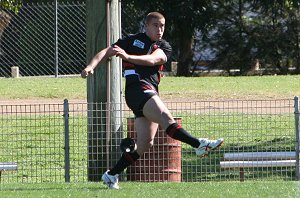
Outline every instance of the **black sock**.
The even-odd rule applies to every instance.
[[[170,125],[169,126],[166,130],[166,133],[172,138],[188,144],[195,148],[198,148],[200,144],[199,140],[196,138],[192,136],[185,130],[179,125],[176,123],[174,123]]]
[[[126,168],[130,165],[132,164],[140,158],[139,154],[135,151],[131,153],[124,152],[121,157],[117,163],[108,173],[110,175],[114,175],[119,174]]]

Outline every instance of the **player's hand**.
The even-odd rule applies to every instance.
[[[116,56],[122,58],[123,60],[127,60],[129,55],[121,48],[119,46],[115,45],[114,44],[113,49],[114,51]]]
[[[94,70],[91,66],[87,66],[81,73],[81,77],[84,78],[85,78],[91,74],[95,73],[94,72]]]

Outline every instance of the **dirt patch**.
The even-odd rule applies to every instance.
[[[195,99],[181,98],[176,98],[176,100],[171,100],[169,99],[163,100],[171,112],[182,111],[190,111],[195,113],[199,113],[236,112],[249,114],[250,113],[259,114],[290,113],[294,112],[294,101],[290,99],[286,99],[260,100],[220,100],[204,101]],[[64,99],[16,99],[12,100],[0,100],[1,109],[2,113],[17,112],[32,112],[37,108],[39,113],[46,112],[61,111],[64,103]],[[70,112],[79,112],[86,111],[87,107],[87,101],[82,99],[68,99],[69,104]],[[130,110],[125,106],[125,111]],[[32,109],[33,105],[36,108]]]
[[[3,99],[5,100],[0,100],[0,105],[25,105],[42,104],[62,104],[64,103],[64,99],[9,99]],[[86,103],[86,100],[80,99],[73,99],[69,100],[69,103]]]

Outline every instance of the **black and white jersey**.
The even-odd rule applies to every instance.
[[[172,51],[172,49],[169,43],[163,39],[158,41],[151,41],[151,39],[144,33],[137,33],[139,34],[131,35],[122,39],[120,39],[113,45],[117,45],[123,49],[127,54],[134,55],[142,55],[151,54],[155,49],[159,48],[163,50],[165,54],[167,59],[169,59],[171,55]],[[135,70],[135,71],[139,76],[141,80],[144,80],[152,84],[157,87],[160,81],[160,74],[159,72],[163,70],[163,65],[149,66],[135,65],[131,63],[124,61],[122,62],[123,66],[123,70]]]

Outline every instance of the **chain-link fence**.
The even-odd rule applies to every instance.
[[[86,40],[87,22],[86,20],[88,11],[86,7],[86,1],[81,1],[63,2],[57,1],[57,4],[53,1],[37,3],[27,3],[22,6],[17,14],[0,8],[0,77],[31,76],[61,76],[79,74],[86,64],[86,49],[87,45]],[[132,7],[124,2],[122,2],[122,8],[121,12],[122,22],[122,35],[125,36],[142,30],[142,22],[145,13],[142,12],[138,13],[131,11]],[[167,63],[165,68],[170,71],[170,63]],[[129,14],[135,17],[128,17]]]
[[[54,0],[40,3],[27,3],[23,5],[17,14],[0,9],[0,77],[7,77],[16,76],[16,73],[22,76],[59,76],[79,74],[86,64],[86,48],[87,14],[86,1],[81,1],[63,2],[57,1],[57,5]],[[142,30],[142,22],[145,13],[142,12],[138,13],[131,11],[132,7],[124,2],[122,2],[122,8],[121,12],[122,22],[122,35],[125,36]],[[166,66],[170,71],[170,62]],[[128,17],[129,14],[135,17]],[[15,67],[17,70],[13,70]]]
[[[73,74],[79,74],[86,63],[86,9],[85,2],[73,2],[71,3],[30,3],[24,4],[17,14],[5,12],[1,9],[0,38],[0,77],[11,77],[11,68],[16,65],[21,76],[41,76],[48,75],[55,76]]]
[[[295,99],[275,100],[228,101],[174,102],[165,103],[179,123],[193,135],[197,137],[207,137],[212,139],[224,137],[225,143],[220,149],[213,152],[206,158],[198,158],[191,146],[167,138],[162,130],[157,133],[154,146],[137,162],[121,175],[121,180],[136,181],[182,181],[186,182],[209,181],[239,180],[242,178],[247,180],[254,179],[277,180],[275,179],[294,180],[299,179],[299,104],[297,96]],[[0,105],[0,170],[2,162],[17,165],[17,170],[9,171],[1,171],[1,182],[62,182],[66,181],[75,182],[86,182],[95,176],[99,181],[103,170],[109,169],[121,154],[119,147],[120,140],[115,137],[135,137],[131,111],[124,105],[119,117],[110,118],[110,124],[115,119],[120,119],[122,123],[115,131],[113,126],[108,127],[108,122],[102,120],[107,118],[106,104],[69,103],[66,101],[58,104]],[[235,154],[243,155],[249,153],[242,159],[227,159],[225,155]],[[238,165],[226,167],[221,163],[233,163],[238,160]],[[113,133],[119,133],[123,135],[111,135],[109,141],[105,138],[108,132]],[[102,167],[89,167],[98,161],[102,163]],[[262,155],[250,159],[249,154]],[[245,167],[244,162],[250,162],[250,166]],[[96,169],[92,174],[88,168]],[[94,148],[92,154],[90,148]],[[268,162],[268,166],[263,165]]]

